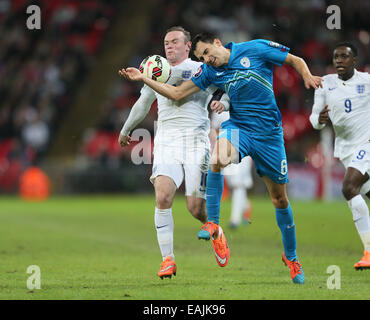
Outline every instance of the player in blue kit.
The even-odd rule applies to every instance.
[[[211,157],[210,164],[210,169],[207,176],[207,196],[206,200],[208,220],[198,234],[199,239],[217,239],[221,199],[223,188],[223,180],[222,169],[231,163],[236,163],[248,155],[252,157],[258,174],[263,178],[275,208],[277,223],[281,231],[284,250],[282,260],[289,267],[291,276],[294,283],[303,284],[305,280],[303,270],[296,253],[296,241],[295,228],[292,211],[287,195],[286,186],[288,179],[288,170],[284,144],[281,115],[276,103],[273,90],[273,66],[285,63],[291,66],[302,76],[306,88],[311,88],[317,89],[321,84],[322,78],[312,75],[303,59],[289,53],[289,48],[271,41],[261,40],[254,40],[242,43],[235,43],[231,42],[224,46],[216,36],[205,32],[193,38],[192,49],[195,56],[204,63],[192,78],[175,87],[167,84],[162,84],[145,77],[135,68],[122,69],[118,72],[125,78],[136,81],[142,81],[159,93],[173,100],[179,100],[213,84],[226,92],[231,100],[230,119],[222,124],[222,128]],[[219,261],[227,261],[229,257],[229,251],[226,242],[223,248],[214,248],[216,257]]]

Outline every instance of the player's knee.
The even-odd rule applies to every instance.
[[[158,208],[167,208],[171,207],[172,203],[172,196],[170,193],[161,190],[156,192],[156,204]]]
[[[221,171],[221,167],[219,165],[215,164],[210,164],[209,169],[214,173],[219,172]]]
[[[221,155],[216,156],[218,157],[212,157],[211,159],[210,166],[210,170],[213,172],[219,172],[224,168],[230,163],[230,161],[229,157]]]
[[[288,207],[289,203],[289,201],[287,197],[283,195],[276,195],[271,197],[274,207],[278,209],[284,209]]]
[[[350,200],[351,199],[360,193],[360,188],[353,184],[349,182],[345,183],[343,183],[342,189],[342,193],[346,200]]]
[[[214,161],[211,161],[209,169],[214,173],[219,172],[221,171],[223,167],[221,163],[219,161],[217,157]]]

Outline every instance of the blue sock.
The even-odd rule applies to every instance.
[[[208,170],[206,189],[206,198],[207,216],[208,216],[207,220],[215,223],[219,225],[219,217],[220,213],[221,199],[223,191],[223,174],[219,172],[214,173],[210,170]]]
[[[277,223],[281,231],[285,255],[288,259],[292,261],[292,260],[297,259],[296,250],[296,240],[295,227],[294,223],[292,210],[290,204],[289,204],[287,208],[283,209],[275,209],[276,215]]]

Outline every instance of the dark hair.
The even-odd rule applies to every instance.
[[[346,47],[350,48],[352,52],[354,57],[357,57],[358,53],[358,51],[356,47],[350,42],[344,41],[346,42],[341,42],[336,44],[334,48],[334,50],[338,48],[339,47]]]
[[[206,32],[198,34],[193,38],[192,42],[191,51],[193,54],[195,50],[198,42],[210,43],[212,44],[217,37],[215,34],[214,34]]]
[[[170,28],[166,31],[166,34],[173,31],[181,31],[184,35],[185,39],[185,43],[188,43],[186,42],[191,41],[191,37],[190,32],[184,29],[183,27],[179,26],[175,26]]]

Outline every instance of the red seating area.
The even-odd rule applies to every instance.
[[[7,164],[10,168],[14,163],[18,163],[17,170],[0,170],[0,188],[11,189],[14,185],[11,175],[18,176],[23,169],[41,159],[47,150],[60,121],[70,105],[91,65],[89,61],[95,57],[101,47],[104,35],[115,17],[117,4],[109,0],[88,0],[84,1],[74,0],[38,0],[32,2],[24,0],[3,0],[0,12],[0,27],[6,35],[0,46],[0,163]],[[26,26],[27,15],[26,10],[29,5],[38,5],[41,10],[41,30],[28,30]]]

